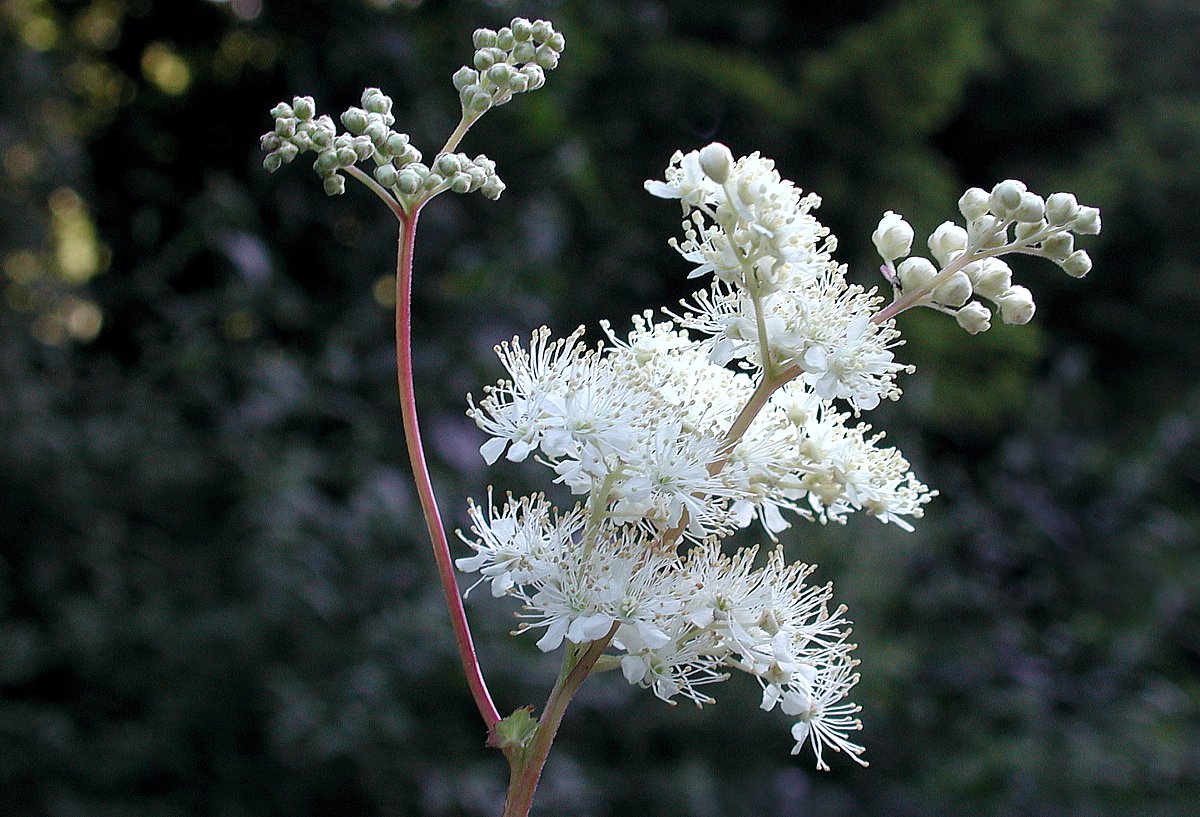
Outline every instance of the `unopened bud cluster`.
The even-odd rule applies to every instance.
[[[473,39],[476,49],[472,67],[464,66],[453,75],[453,83],[460,96],[464,117],[475,117],[511,99],[513,95],[540,88],[545,83],[545,72],[556,68],[566,43],[563,35],[555,30],[550,22],[544,20],[530,21],[524,18],[515,18],[510,25],[496,30],[482,28],[475,31]]]
[[[917,256],[909,257],[915,235],[912,227],[898,214],[888,211],[871,238],[885,263],[884,272],[905,297],[913,299],[913,304],[927,306],[955,315],[957,322],[972,335],[989,329],[992,311],[975,297],[991,300],[1007,324],[1027,324],[1036,310],[1030,290],[1012,283],[1012,269],[999,257],[1012,252],[1042,256],[1053,261],[1072,277],[1084,277],[1093,265],[1086,251],[1074,249],[1074,236],[1099,234],[1101,226],[1099,209],[1080,205],[1073,194],[1057,192],[1045,199],[1031,191],[1019,180],[1004,180],[989,192],[981,188],[969,188],[958,201],[966,227],[947,220],[932,232],[927,241],[933,260]]]

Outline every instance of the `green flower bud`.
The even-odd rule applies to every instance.
[[[317,160],[314,164],[314,169],[319,174],[324,176],[333,173],[340,165],[339,158],[336,151],[331,149],[327,149],[318,154]]]
[[[376,120],[368,125],[363,133],[376,147],[385,147],[386,141],[389,131],[386,125],[382,121]]]
[[[374,145],[371,139],[367,136],[363,135],[355,138],[351,144],[358,160],[365,160],[374,155],[375,151]]]
[[[453,85],[456,90],[461,91],[470,85],[477,83],[479,79],[479,72],[463,65],[453,76],[452,79]]]
[[[276,152],[280,157],[284,163],[290,162],[299,155],[300,150],[295,144],[289,143],[283,143]]]
[[[529,82],[527,77],[521,73],[517,73],[512,76],[508,84],[508,91],[513,94],[522,93],[526,92],[529,88]]]
[[[545,44],[537,47],[535,58],[535,62],[546,70],[552,70],[557,66],[559,59],[558,53]]]
[[[319,129],[312,132],[310,137],[315,148],[326,148],[330,147],[333,141],[333,134],[331,130]]]
[[[353,107],[346,110],[340,117],[343,124],[351,133],[358,134],[362,132],[368,125],[368,121],[367,112],[360,108]]]
[[[286,103],[281,102],[271,109],[270,114],[273,118],[291,118],[295,116],[294,109]]]
[[[290,144],[294,146],[300,151],[306,151],[313,148],[312,140],[308,133],[299,131],[290,139]]]
[[[400,164],[420,163],[422,159],[422,153],[414,146],[410,144],[400,153],[395,157]]]
[[[394,132],[388,136],[386,143],[386,147],[389,153],[393,155],[397,155],[403,152],[410,144],[410,138],[406,133]]]
[[[480,192],[486,197],[491,200],[497,200],[501,195],[505,187],[504,183],[496,176],[490,176],[480,188]]]
[[[389,163],[376,167],[373,174],[378,182],[385,187],[391,187],[395,185],[397,181],[398,173],[396,169],[392,164]]]
[[[546,40],[546,44],[557,52],[562,53],[565,49],[565,38],[560,32],[555,32]]]
[[[443,185],[446,179],[440,174],[432,170],[422,181],[422,187],[428,190],[433,190]]]
[[[1075,219],[1079,212],[1079,206],[1075,196],[1071,193],[1059,192],[1051,195],[1046,202],[1046,217],[1051,224],[1058,225],[1067,225]]]
[[[293,136],[295,132],[296,120],[288,118],[281,118],[276,121],[275,129],[275,133],[281,137],[287,139]]]
[[[473,43],[476,49],[494,47],[496,44],[497,32],[487,28],[480,28],[475,31],[473,35]]]
[[[469,101],[467,101],[464,107],[471,112],[480,114],[488,110],[492,106],[493,100],[491,95],[483,91],[479,91],[470,97]]]
[[[545,81],[545,75],[543,69],[539,66],[535,64],[530,64],[521,69],[523,74],[527,77],[528,83],[528,90],[532,91],[538,89],[544,85]]]
[[[409,168],[406,168],[398,173],[397,178],[396,185],[402,194],[407,195],[413,195],[420,189],[423,179],[421,175]]]
[[[958,204],[959,210],[968,222],[978,219],[988,212],[989,193],[979,187],[974,187],[967,190],[960,198]]]
[[[523,42],[529,40],[532,35],[532,24],[528,19],[522,18],[515,18],[511,24],[511,28],[514,39],[518,42]]]
[[[1062,267],[1067,274],[1076,278],[1083,278],[1092,268],[1092,261],[1086,251],[1082,250],[1077,250],[1070,254],[1062,263]]]
[[[506,52],[511,50],[514,46],[516,41],[511,28],[507,27],[503,27],[497,31],[497,37],[495,47]]]
[[[393,105],[393,100],[377,88],[369,88],[364,90],[362,98],[362,105],[368,112],[384,115],[389,114]]]
[[[323,185],[326,194],[330,196],[339,195],[345,193],[345,180],[341,175],[334,174],[329,176],[325,177]]]
[[[546,42],[555,32],[552,24],[546,20],[538,20],[533,23],[532,32],[533,39],[540,43]]]
[[[991,312],[987,307],[977,301],[972,301],[964,306],[955,313],[956,322],[970,334],[974,335],[986,331],[990,326]]]
[[[459,172],[461,167],[458,157],[452,154],[442,154],[436,158],[433,166],[435,171],[448,178]]]
[[[260,147],[267,152],[271,152],[278,149],[284,143],[283,138],[273,131],[263,135],[260,139]]]
[[[338,165],[341,167],[347,167],[355,164],[359,158],[357,152],[351,147],[343,147],[337,149],[335,153]]]
[[[538,47],[531,42],[518,43],[513,49],[512,54],[512,61],[517,64],[521,64],[533,62],[536,58]]]
[[[508,63],[498,63],[489,68],[487,74],[487,79],[499,86],[506,86],[513,75],[513,69]]]
[[[1101,230],[1101,221],[1099,209],[1094,207],[1082,206],[1073,222],[1072,228],[1077,233],[1083,235],[1092,235],[1099,234]]]
[[[473,63],[475,67],[478,71],[483,72],[490,68],[495,62],[490,49],[480,49],[475,52]]]
[[[1074,236],[1069,232],[1065,231],[1044,239],[1040,246],[1043,252],[1051,259],[1057,261],[1065,260],[1074,250]]]
[[[463,194],[471,192],[472,185],[470,176],[464,173],[457,173],[450,179],[450,188],[454,193]]]
[[[277,153],[273,152],[267,154],[263,161],[263,166],[267,171],[272,173],[278,170],[284,163],[283,158]]]

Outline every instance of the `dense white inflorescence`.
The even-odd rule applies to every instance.
[[[542,651],[611,637],[625,678],[669,702],[711,703],[708,688],[737,669],[754,677],[763,690],[762,706],[794,716],[795,752],[809,742],[823,770],[827,746],[860,759],[863,748],[848,738],[861,724],[847,695],[858,679],[845,609],[831,606],[831,587],[805,584],[813,568],[787,561],[779,547],[759,560],[757,547],[726,554],[721,540],[757,521],[772,540],[796,518],[841,522],[858,511],[909,530],[934,494],[913,475],[905,458],[855,417],[901,395],[895,376],[912,370],[893,358],[900,340],[891,316],[912,304],[953,311],[967,331],[982,331],[990,314],[972,295],[992,298],[1010,323],[1029,319],[1033,303],[996,255],[1020,249],[1050,256],[1074,272],[1068,229],[1086,233],[1099,217],[1059,196],[1040,209],[1024,190],[970,191],[964,198],[969,230],[946,223],[928,239],[939,264],[909,257],[915,233],[899,214],[886,213],[873,237],[896,298],[888,308],[877,294],[847,281],[844,267],[831,260],[836,241],[812,214],[820,200],[781,178],[770,160],[754,154],[736,160],[720,143],[672,158],[663,180],[646,182],[648,192],[683,205],[683,238],[671,244],[692,267],[690,278],[712,275],[712,282],[673,312],[637,314],[623,338],[602,321],[607,343],[588,347],[581,329],[555,341],[544,327],[524,346],[517,338],[496,348],[509,376],[488,390],[467,412],[490,437],[480,449],[486,461],[535,459],[580,501],[564,514],[540,496],[470,507],[471,533],[460,534],[476,555],[457,560],[460,570],[478,572],[496,596],[510,595],[524,604],[519,631],[537,631]],[[1016,244],[1006,241],[1005,230],[1018,223]]]

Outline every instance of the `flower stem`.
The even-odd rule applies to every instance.
[[[530,743],[523,750],[510,754],[511,777],[503,817],[527,817],[543,769],[561,721],[571,700],[614,637],[619,625],[614,624],[607,635],[591,643],[575,663],[571,663],[575,651],[567,649],[562,672],[548,699]]]
[[[446,534],[439,513],[424,453],[417,416],[411,350],[411,298],[414,242],[419,209],[401,219],[396,278],[396,315],[395,319],[398,385],[406,444],[422,509],[432,544],[444,597],[449,611],[461,662],[473,697],[489,733],[500,719],[485,682],[475,651],[456,579]]]

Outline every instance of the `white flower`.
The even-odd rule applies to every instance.
[[[904,220],[902,216],[892,211],[886,211],[872,235],[872,240],[880,256],[887,262],[907,256],[910,252],[915,235],[912,227]]]

